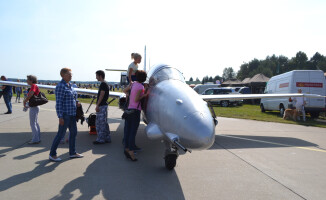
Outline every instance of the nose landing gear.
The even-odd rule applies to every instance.
[[[188,149],[183,146],[176,140],[175,139],[173,144],[172,144],[166,141],[165,140],[166,150],[164,159],[165,161],[165,167],[169,170],[173,170],[176,165],[176,161],[179,155],[178,148],[182,149],[185,152],[190,152],[191,154],[191,150]]]
[[[179,154],[176,148],[172,148],[168,150],[166,150],[164,158],[165,162],[165,165],[166,169],[171,170],[173,170],[176,165],[176,161],[179,155]]]
[[[165,161],[165,167],[169,170],[175,169],[173,168],[176,166],[176,162],[178,155],[174,154],[169,154],[164,157]]]
[[[176,165],[176,161],[179,155],[178,150],[176,146],[171,144],[170,142],[166,141],[164,141],[164,142],[166,149],[164,158],[165,162],[165,165],[166,169],[171,170],[173,170]]]

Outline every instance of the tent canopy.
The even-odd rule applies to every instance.
[[[247,82],[247,84],[250,83],[264,83],[268,82],[270,78],[269,78],[262,74],[256,74],[256,75],[251,78],[252,79],[247,80],[246,84]],[[245,78],[244,80],[246,80]]]

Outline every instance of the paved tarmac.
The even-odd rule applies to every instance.
[[[58,121],[54,108],[54,102],[50,102],[41,108],[39,116],[39,123],[41,127],[41,143],[36,145],[26,144],[31,138],[28,113],[22,111],[22,104],[13,104],[13,115],[0,115],[0,200],[21,199],[41,200],[50,199],[113,199],[174,199],[178,200],[187,199],[193,200],[206,199],[325,199],[326,195],[326,129],[293,125],[226,118],[218,118],[219,123],[216,129],[216,142],[210,149],[202,151],[194,151],[179,157],[174,171],[165,170],[163,161],[164,145],[159,141],[151,141],[146,138],[144,131],[145,125],[141,124],[137,137],[137,144],[144,149],[138,155],[138,162],[132,162],[126,159],[123,154],[122,139],[124,122],[120,119],[122,112],[115,107],[109,107],[110,128],[112,136],[112,143],[96,146],[92,144],[96,137],[88,134],[87,124],[78,125],[78,133],[76,145],[77,151],[86,157],[79,159],[69,159],[68,150],[68,144],[59,145],[58,154],[63,160],[59,163],[49,162],[48,158],[49,150],[58,127]],[[1,98],[0,107],[0,113],[6,112],[5,106]],[[85,104],[84,110],[89,106]],[[93,105],[91,112],[95,109]]]

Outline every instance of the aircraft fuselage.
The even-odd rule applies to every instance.
[[[146,129],[147,136],[151,139],[157,139],[170,140],[172,143],[175,138],[185,147],[189,149],[198,150],[207,149],[214,143],[215,135],[215,125],[211,114],[207,106],[207,103],[192,89],[185,83],[182,74],[175,69],[165,65],[159,65],[152,69],[148,76],[150,89],[150,93],[147,101],[147,105],[145,114],[148,125]]]

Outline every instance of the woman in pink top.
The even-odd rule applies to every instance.
[[[30,107],[29,110],[30,124],[32,131],[32,140],[27,144],[36,144],[40,143],[40,127],[38,121],[38,115],[40,108],[41,107],[38,106],[34,107]],[[37,77],[32,75],[28,75],[30,76],[27,76],[27,82],[31,87],[29,92],[27,96],[24,100],[23,103],[25,108],[27,108],[26,104],[30,99],[33,95],[38,95],[40,91],[37,85],[36,86],[37,81]]]
[[[124,92],[127,93],[130,91],[129,101],[129,105],[128,109],[134,111],[125,119],[124,136],[124,148],[125,148],[124,152],[125,156],[133,161],[137,161],[137,159],[134,154],[134,150],[136,150],[135,139],[136,134],[139,126],[140,121],[141,105],[140,100],[148,96],[148,94],[144,94],[144,87],[142,83],[146,80],[147,75],[145,71],[141,70],[138,70],[135,75],[136,75],[137,81],[133,82],[133,84],[125,89]]]

